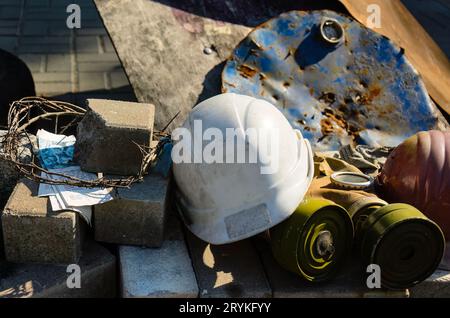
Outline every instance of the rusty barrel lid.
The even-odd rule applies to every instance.
[[[372,146],[395,146],[418,131],[447,127],[445,120],[429,96],[421,79],[417,72],[406,58],[402,49],[387,38],[367,28],[347,15],[327,10],[319,11],[293,11],[282,14],[255,28],[235,49],[225,66],[222,75],[222,91],[243,94],[264,99],[278,107],[286,116],[294,128],[299,129],[304,137],[308,139],[315,150],[336,150],[346,144],[366,144]]]

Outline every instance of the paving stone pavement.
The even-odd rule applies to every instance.
[[[0,47],[20,57],[29,67],[33,75],[38,95],[71,102],[84,105],[86,98],[105,98],[132,101],[137,101],[112,43],[104,27],[92,0],[0,0]],[[66,12],[68,4],[79,4],[81,11],[81,29],[69,29],[65,23],[70,13]]]

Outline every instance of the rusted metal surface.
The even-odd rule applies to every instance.
[[[281,109],[294,127],[300,129],[317,150],[335,150],[341,145],[350,143],[371,145],[395,146],[418,131],[436,128],[444,129],[447,125],[441,114],[430,98],[421,79],[404,55],[404,51],[387,38],[366,28],[348,16],[331,11],[315,11],[309,12],[293,11],[281,15],[256,28],[242,41],[226,64],[222,76],[222,88],[224,92],[235,92],[265,99]],[[324,19],[336,20],[342,27],[344,34],[337,44],[325,40],[321,35],[320,26]],[[326,32],[338,34],[332,29]]]
[[[341,12],[348,12],[340,1],[295,0],[225,0],[94,0],[128,76],[137,98],[141,102],[153,103],[156,107],[155,129],[161,129],[180,111],[182,112],[169,127],[169,132],[183,122],[191,108],[199,102],[220,92],[220,75],[223,60],[229,57],[232,50],[253,28],[269,19],[289,10],[329,9]],[[409,39],[420,32],[419,41],[407,41],[416,47],[417,60],[422,65],[420,69],[415,59],[409,57],[415,52],[406,46],[406,53],[416,67],[422,72],[427,72],[427,77],[441,87],[439,96],[448,96],[448,61],[443,59],[436,45],[429,46],[426,34],[410,14],[406,14],[396,6],[389,5],[399,0],[387,0],[382,3],[382,32],[388,29],[395,40],[403,38],[403,34],[407,34]],[[381,0],[341,0],[358,19],[362,23],[366,23],[368,13],[366,4],[382,2]],[[446,104],[441,102],[437,94],[426,81],[430,94],[444,109]],[[205,49],[211,50],[213,54],[204,54]],[[407,16],[407,25],[403,25]],[[393,30],[399,30],[399,36]]]
[[[347,9],[353,17],[367,26],[372,19],[374,5],[379,7],[381,27],[374,30],[388,37],[398,45],[405,49],[405,55],[419,72],[422,76],[429,93],[439,106],[450,115],[450,62],[445,54],[428,33],[424,29],[400,0],[339,0]],[[420,6],[424,6],[423,13],[430,7],[435,7],[434,12],[433,21],[427,21],[442,27],[443,37],[448,37],[448,29],[447,29],[450,4],[449,0],[439,1],[422,0]],[[409,0],[403,0],[404,3],[412,2]],[[419,14],[420,10],[415,10],[415,14]],[[430,19],[428,16],[424,19]]]

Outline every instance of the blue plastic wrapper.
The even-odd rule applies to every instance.
[[[42,166],[47,169],[55,169],[68,167],[73,165],[74,150],[74,146],[67,146],[69,147],[52,148],[48,148],[39,150],[39,158]]]
[[[57,169],[69,167],[74,165],[73,161],[75,149],[75,144],[76,140],[74,136],[69,136],[53,134],[44,130],[39,130],[37,134],[38,141],[39,147],[39,159],[41,164],[43,168],[48,169]]]

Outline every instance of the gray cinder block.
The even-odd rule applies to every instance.
[[[154,120],[154,106],[150,104],[137,103],[98,99],[88,99],[88,111],[85,116],[78,125],[77,146],[77,158],[80,165],[83,170],[95,172],[102,172],[106,174],[129,175],[136,174],[140,171],[142,158],[142,154],[136,144],[149,147],[152,139],[152,135]]]
[[[53,212],[48,198],[37,197],[38,189],[37,183],[25,179],[20,181],[14,190],[6,205],[1,217],[6,260],[10,262],[21,263],[41,263],[64,264],[75,263],[80,259],[84,226],[83,222],[76,212]]]
[[[99,241],[119,244],[132,245],[136,245],[150,247],[158,247],[162,245],[167,211],[168,180],[155,175],[147,175],[142,183],[136,183],[129,189],[117,189],[117,199],[94,207],[95,240]]]

